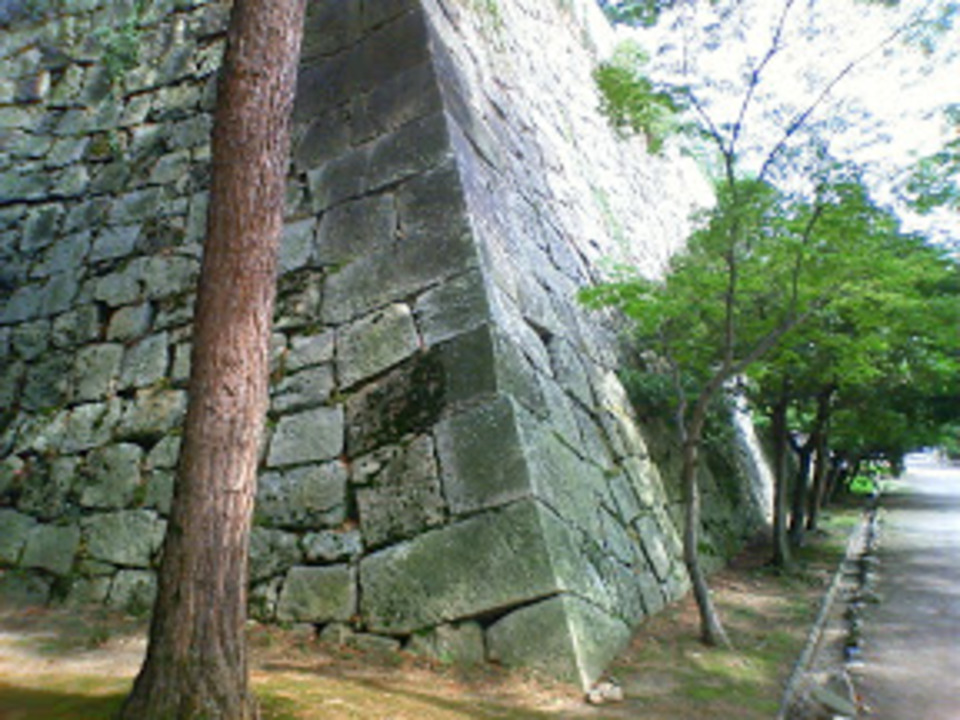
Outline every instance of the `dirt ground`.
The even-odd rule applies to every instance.
[[[785,577],[765,566],[766,549],[749,549],[728,568],[712,578],[714,593],[736,650],[707,649],[697,641],[697,613],[689,596],[641,625],[632,644],[610,669],[610,676],[624,689],[624,701],[595,707],[585,703],[579,689],[518,672],[490,666],[468,669],[449,668],[401,653],[379,655],[320,644],[308,633],[254,625],[250,627],[254,680],[266,720],[459,720],[630,719],[635,720],[734,718],[765,720],[776,714],[784,684],[802,647],[822,594],[832,574],[853,519],[838,514],[831,530],[817,537],[804,571]],[[145,648],[144,623],[99,611],[80,613],[63,609],[0,610],[0,720],[106,719],[116,711],[139,666]]]

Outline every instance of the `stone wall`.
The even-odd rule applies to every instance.
[[[251,551],[252,612],[261,619],[317,625],[328,638],[401,647],[454,660],[486,659],[536,667],[572,682],[592,683],[638,622],[687,590],[679,552],[669,439],[660,442],[657,468],[616,374],[619,348],[608,317],[585,313],[573,298],[611,260],[629,260],[653,273],[683,238],[688,210],[704,190],[695,173],[676,159],[655,158],[611,133],[599,113],[589,72],[611,32],[589,0],[346,0],[311,3],[300,73],[274,341],[273,388]],[[156,0],[138,5],[77,0],[45,16],[42,3],[2,3],[0,114],[0,536],[0,586],[21,601],[96,602],[134,610],[148,607],[172,486],[189,364],[191,303],[204,227],[211,108],[226,11],[221,3]],[[740,469],[754,465],[752,456],[718,478],[705,469],[708,535],[718,554],[761,519]],[[131,37],[140,53],[135,59],[123,54]]]

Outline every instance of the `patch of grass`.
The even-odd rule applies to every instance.
[[[120,690],[116,681],[100,678],[71,679],[65,682],[61,679],[39,677],[31,680],[29,686],[21,686],[6,682],[0,682],[0,716],[6,720],[76,720],[80,718],[87,720],[108,720],[115,717],[128,691],[124,685]]]

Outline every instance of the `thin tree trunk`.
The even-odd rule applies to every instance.
[[[777,567],[788,569],[792,567],[793,561],[787,535],[788,505],[788,483],[787,460],[788,445],[787,432],[787,401],[785,393],[772,408],[772,428],[775,484],[774,493],[774,511],[772,535],[773,554],[772,563]]]
[[[807,531],[814,531],[818,529],[819,515],[825,501],[831,461],[829,456],[828,435],[827,431],[822,431],[818,434],[812,487],[812,491],[807,516]]]
[[[797,549],[803,545],[806,512],[809,491],[813,449],[812,436],[806,443],[793,447],[798,457],[798,467],[795,476],[792,498],[791,514],[788,533],[791,546]]]
[[[689,426],[684,433],[683,460],[681,480],[685,501],[685,520],[683,536],[683,557],[690,579],[700,618],[701,630],[701,639],[706,645],[727,647],[731,645],[713,601],[699,558],[700,495],[697,479],[697,471],[699,463],[699,451],[706,414],[707,398],[701,397],[696,406]]]
[[[260,442],[268,401],[269,347],[275,290],[276,252],[282,230],[285,180],[289,159],[289,125],[306,0],[234,0],[215,119],[211,197],[194,327],[189,401],[175,491],[159,576],[158,595],[152,620],[147,657],[120,715],[125,720],[253,719],[260,714],[248,683],[248,664],[244,630],[247,614],[247,557]]]

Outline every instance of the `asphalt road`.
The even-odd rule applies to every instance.
[[[943,467],[929,457],[911,457],[903,482],[881,497],[882,516],[877,589],[883,601],[865,614],[863,658],[864,666],[856,671],[855,683],[870,712],[867,717],[879,720],[960,720],[960,467]]]

